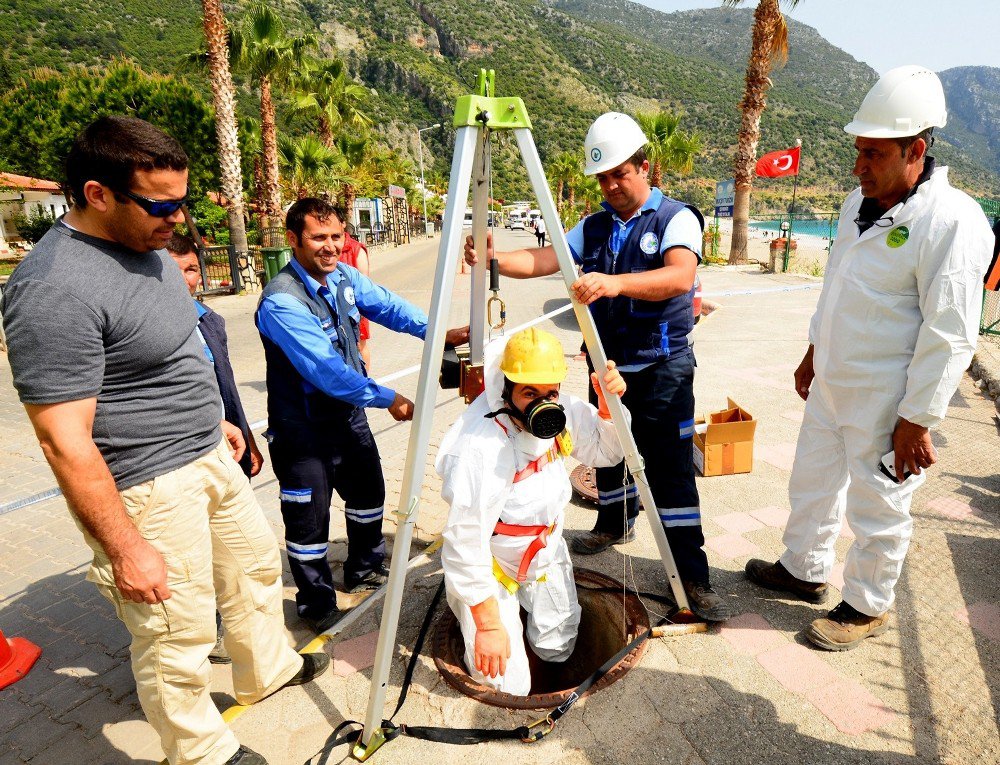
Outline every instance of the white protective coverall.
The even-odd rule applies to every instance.
[[[835,560],[834,546],[844,515],[856,537],[845,560],[843,600],[862,613],[877,617],[893,606],[895,588],[913,529],[909,509],[912,493],[925,479],[923,472],[897,485],[878,471],[881,458],[893,449],[892,434],[899,417],[930,429],[940,423],[975,349],[984,271],[990,258],[992,236],[984,214],[972,198],[948,185],[947,168],[937,168],[909,199],[886,212],[879,222],[861,234],[855,221],[862,201],[861,189],[853,190],[843,205],[819,303],[808,330],[814,348],[814,378],[807,402],[789,487],[791,514],[783,539],[787,549],[779,561],[793,576],[808,582],[827,582]]]
[[[581,616],[568,549],[563,537],[564,509],[571,497],[571,486],[563,458],[554,460],[526,479],[513,483],[514,475],[553,446],[552,438],[544,441],[518,429],[506,414],[490,419],[483,416],[506,406],[501,397],[504,377],[498,366],[504,343],[496,342],[487,347],[485,392],[475,400],[446,434],[436,460],[436,471],[443,478],[442,495],[450,506],[441,553],[448,602],[461,626],[465,642],[465,663],[473,680],[515,695],[529,695],[531,681],[520,616],[521,605],[528,612],[527,634],[533,650],[543,661],[565,661],[573,651]],[[558,402],[564,407],[573,444],[572,456],[590,466],[614,466],[624,457],[612,421],[600,419],[595,406],[561,391]],[[474,647],[476,628],[470,608],[492,597],[497,599],[501,619],[510,639],[511,653],[504,675],[492,679],[476,670]],[[545,547],[537,552],[520,587],[513,595],[494,577],[494,558],[507,576],[515,579],[526,550],[535,537],[493,535],[497,522],[527,526],[553,526]]]

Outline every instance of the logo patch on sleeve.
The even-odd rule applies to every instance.
[[[640,238],[640,249],[647,254],[656,254],[659,244],[657,236],[652,232],[647,232]]]

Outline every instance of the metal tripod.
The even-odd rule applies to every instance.
[[[409,553],[420,500],[450,301],[463,246],[464,207],[473,181],[473,237],[477,252],[486,253],[489,154],[491,131],[513,131],[557,257],[568,291],[578,276],[532,136],[530,119],[520,97],[493,97],[493,72],[482,71],[478,79],[478,95],[464,96],[457,101],[454,122],[457,132],[435,278],[402,484],[386,599],[383,611],[363,732],[351,755],[363,762],[386,741],[382,721],[391,663],[395,650],[397,629]],[[643,464],[618,396],[605,395],[625,456],[625,461],[637,485],[677,606],[687,612],[689,605],[646,476]],[[470,362],[482,362],[485,332],[486,264],[482,258],[473,268],[470,326]],[[573,307],[595,370],[605,370],[607,360],[588,307],[574,301]]]

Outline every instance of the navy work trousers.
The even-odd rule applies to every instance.
[[[632,432],[645,465],[645,472],[681,578],[686,581],[709,582],[707,558],[703,549],[704,541],[693,457],[694,398],[693,387],[695,361],[693,348],[637,372],[621,372],[628,386],[622,401],[632,414]],[[594,531],[619,536],[634,523],[640,508],[637,488],[623,461],[614,467],[595,469],[599,500],[599,509]],[[591,401],[596,404],[596,397],[591,391]]]
[[[384,561],[386,544],[382,532],[385,491],[379,453],[363,407],[347,411],[342,419],[306,425],[272,424],[270,450],[273,468],[279,483],[289,565],[297,588],[296,600],[299,615],[305,618],[320,618],[337,608],[331,570],[327,558],[332,494],[335,489],[345,505],[348,553],[344,566],[345,585],[348,589]]]

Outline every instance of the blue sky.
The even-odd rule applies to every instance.
[[[1000,67],[1000,4],[995,0],[802,0],[793,12],[782,6],[787,15],[818,30],[829,41],[881,73],[902,64],[919,64],[938,71],[958,66],[974,65]],[[722,3],[709,0],[635,0],[647,6],[666,12],[699,8],[719,7]],[[750,8],[757,6],[752,0],[744,5]]]

